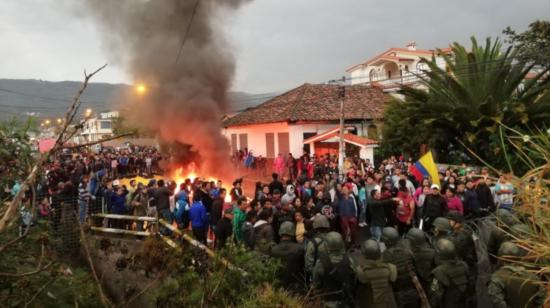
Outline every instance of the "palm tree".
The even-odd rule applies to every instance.
[[[437,66],[435,57],[424,61],[429,69],[419,76],[427,90],[409,87],[402,90],[406,100],[391,103],[389,110],[399,108],[399,114],[407,114],[402,120],[414,132],[418,132],[422,135],[430,131],[430,137],[423,141],[441,154],[442,158],[447,157],[451,150],[466,152],[464,146],[474,150],[482,158],[494,163],[494,158],[500,159],[501,155],[496,155],[504,149],[502,145],[500,123],[521,130],[536,127],[542,127],[550,122],[550,78],[548,78],[548,68],[539,70],[533,78],[527,78],[534,70],[534,66],[517,59],[515,50],[510,46],[503,51],[502,43],[498,40],[487,39],[484,47],[473,38],[471,51],[456,42],[451,47],[451,53],[447,54],[438,49],[446,64],[446,69]],[[404,138],[416,142],[409,132],[402,132]],[[384,128],[386,132],[392,129],[391,125]],[[502,162],[497,162],[497,166],[502,166]]]

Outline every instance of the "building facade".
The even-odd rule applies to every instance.
[[[439,68],[446,69],[445,61],[442,55],[450,52],[449,48],[442,49],[438,51],[434,50],[422,50],[416,48],[416,43],[408,43],[407,48],[391,48],[362,63],[354,65],[346,70],[349,75],[352,85],[369,83],[381,87],[387,91],[396,91],[403,85],[408,85],[417,86],[420,80],[418,76],[423,74],[428,68],[426,64],[421,61],[424,59],[431,60],[434,56]]]
[[[118,118],[118,111],[109,111],[100,113],[99,116],[90,118],[84,122],[82,130],[76,138],[75,142],[78,143],[96,142],[113,136],[113,119]]]
[[[295,157],[299,157],[306,151],[312,154],[322,155],[328,153],[337,155],[338,136],[311,141],[313,137],[322,135],[339,128],[340,106],[342,99],[343,87],[336,85],[321,85],[305,84],[303,85],[225,120],[223,132],[230,144],[232,153],[246,149],[250,151],[256,156],[274,158],[279,154],[286,155],[290,153]],[[346,134],[355,136],[343,140],[348,144],[346,148],[348,153],[359,155],[372,161],[374,148],[378,137],[377,120],[381,119],[384,105],[388,98],[381,89],[368,86],[345,86],[344,114]]]

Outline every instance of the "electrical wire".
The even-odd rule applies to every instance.
[[[181,55],[184,46],[190,32],[191,26],[193,22],[193,20],[196,14],[200,1],[201,0],[196,0],[196,1],[193,8],[192,14],[188,23],[178,52],[176,57],[175,64],[177,64]]]

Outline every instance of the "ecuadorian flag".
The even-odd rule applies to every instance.
[[[436,184],[440,187],[440,182],[438,170],[433,158],[431,151],[424,155],[414,164],[412,169],[412,173],[418,181],[422,181],[422,179],[426,177],[430,177],[432,184]]]

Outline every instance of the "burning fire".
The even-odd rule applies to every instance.
[[[192,162],[185,167],[176,168],[172,177],[176,184],[177,184],[176,193],[179,192],[180,185],[188,180],[192,183],[198,178],[200,179],[202,178],[198,176],[197,171],[196,164]],[[224,186],[226,190],[225,202],[231,203],[230,188]],[[210,177],[206,177],[201,179],[217,183],[217,179]],[[191,190],[191,187],[187,187],[188,190]],[[193,194],[193,191],[190,192]]]

